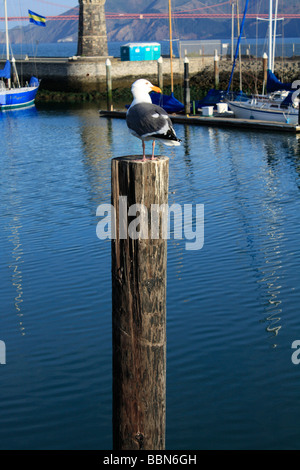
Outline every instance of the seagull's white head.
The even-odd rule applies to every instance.
[[[135,104],[144,102],[151,103],[151,99],[149,95],[150,92],[153,91],[160,93],[161,93],[161,89],[159,87],[152,85],[152,84],[149,80],[143,79],[139,79],[133,83],[131,87],[131,91],[134,99],[131,105],[131,106]]]

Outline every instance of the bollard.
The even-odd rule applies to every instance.
[[[215,50],[214,63],[214,77],[215,89],[218,89],[219,85],[219,59],[218,55],[217,50]]]
[[[157,61],[158,71],[158,86],[162,91],[163,93],[163,59],[161,55]]]
[[[265,52],[263,55],[263,87],[262,94],[264,95],[265,90],[267,82],[267,78],[268,60],[268,56]]]
[[[113,110],[112,97],[112,88],[111,69],[111,63],[110,59],[106,59],[106,78],[107,98],[107,109],[108,111],[112,111]]]
[[[166,239],[160,232],[153,236],[150,227],[150,212],[154,204],[162,205],[168,203],[168,175],[169,159],[163,156],[143,162],[136,156],[118,157],[112,160],[112,205],[115,209],[114,236],[112,240],[112,310],[113,334],[113,450],[164,450],[165,446],[166,371],[166,278],[167,246]],[[161,211],[157,216],[162,225],[163,217]],[[138,219],[133,219],[137,209],[139,213]],[[139,225],[139,237],[134,229]]]
[[[184,98],[185,114],[190,114],[191,103],[190,102],[190,95],[189,76],[189,59],[186,57],[185,56],[184,63]]]

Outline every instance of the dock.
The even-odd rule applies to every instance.
[[[295,133],[300,133],[300,125],[295,125],[284,123],[261,121],[262,120],[242,119],[227,116],[221,117],[219,113],[217,116],[186,115],[173,114],[169,116],[173,123],[215,127],[236,128],[248,130],[287,132],[297,134]],[[100,117],[123,119],[126,119],[126,111],[115,111],[99,110]]]

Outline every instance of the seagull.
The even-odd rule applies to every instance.
[[[161,89],[158,87],[151,84],[151,82],[145,79],[139,79],[132,84],[131,91],[133,96],[133,100],[126,114],[126,122],[131,134],[142,140],[143,156],[142,161],[146,161],[145,150],[145,141],[152,140],[152,155],[151,160],[154,160],[155,139],[169,146],[176,146],[180,145],[181,140],[177,137],[173,128],[172,123],[166,111],[162,108],[152,103],[149,93],[153,91],[161,93]]]

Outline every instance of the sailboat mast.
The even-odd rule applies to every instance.
[[[235,55],[233,64],[229,81],[227,89],[227,93],[229,93],[233,76],[235,65],[239,50],[240,46],[241,37],[243,32],[245,20],[249,2],[249,0],[246,0],[244,13],[241,25],[240,32],[237,43]]]
[[[273,54],[272,43],[272,19],[273,13],[272,15],[273,8],[273,4],[272,0],[269,0],[269,32],[268,56],[268,69],[272,71],[272,58]]]
[[[170,58],[171,76],[171,91],[173,94],[173,87],[174,89],[173,82],[173,64],[172,60],[173,56],[172,39],[172,25],[171,6],[171,0],[169,0],[169,26],[170,44]]]
[[[6,60],[9,60],[9,46],[8,29],[8,24],[7,7],[7,2],[8,1],[4,0],[5,19],[6,40]],[[11,86],[11,80],[9,77],[7,83],[9,89]]]
[[[274,72],[275,56],[276,35],[277,18],[278,12],[278,0],[276,0],[275,3],[275,14],[274,25],[273,38],[273,42],[272,59],[272,72]]]
[[[9,47],[8,30],[8,25],[7,8],[7,2],[8,1],[4,0],[5,19],[5,23],[6,37],[6,59],[9,60]]]
[[[239,75],[240,91],[242,91],[242,68],[241,53],[241,49],[239,46]],[[240,36],[240,31],[239,14],[239,0],[237,0],[237,20],[238,32],[238,36]]]
[[[231,60],[233,63],[234,59],[234,0],[231,0]]]

